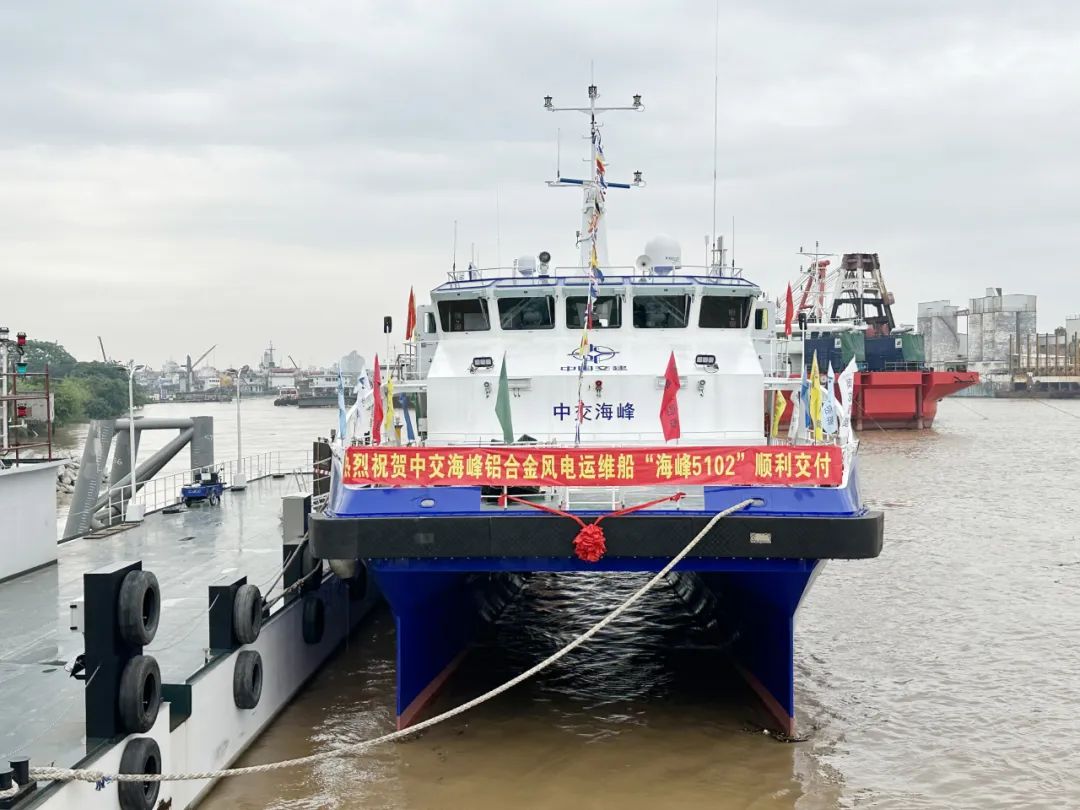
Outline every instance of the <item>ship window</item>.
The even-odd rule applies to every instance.
[[[550,329],[554,327],[554,315],[555,311],[554,298],[550,296],[536,296],[534,297],[511,297],[498,299],[498,304],[501,328],[510,331],[523,330]]]
[[[621,299],[617,296],[599,296],[594,300],[593,311],[592,328],[602,329],[617,328],[621,327]],[[586,312],[588,300],[587,296],[572,296],[566,298],[566,316],[567,326],[571,329],[585,328],[586,322]]]
[[[647,295],[635,295],[633,299],[633,325],[637,328],[684,328],[688,325],[690,304],[690,295],[665,295],[661,296]]]
[[[699,320],[699,326],[703,328],[726,328],[735,329],[748,327],[752,301],[750,297],[716,296],[704,295],[702,299]]]
[[[425,312],[425,323],[424,334],[436,334],[436,322],[434,313],[430,312]]]
[[[488,313],[488,302],[480,297],[472,299],[457,299],[438,302],[438,306],[442,329],[446,332],[485,331],[490,329],[490,325]]]

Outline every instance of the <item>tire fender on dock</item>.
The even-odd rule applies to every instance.
[[[238,641],[242,644],[250,644],[255,642],[259,635],[263,618],[263,601],[259,588],[251,584],[244,584],[237,589],[233,604],[233,619],[234,633]]]
[[[128,644],[139,647],[152,643],[159,625],[161,600],[159,583],[154,573],[143,570],[133,570],[126,575],[121,584],[117,606],[117,622],[121,637]]]
[[[325,626],[325,606],[322,599],[316,594],[309,593],[304,595],[302,609],[302,632],[305,643],[310,645],[319,643],[323,637]]]
[[[160,750],[156,741],[149,737],[132,738],[126,743],[121,758],[119,769],[120,774],[160,774],[162,770]],[[118,782],[117,786],[120,810],[152,810],[156,807],[161,782]]]
[[[132,733],[145,733],[153,727],[160,707],[162,686],[159,665],[151,655],[136,655],[129,660],[122,671],[117,698],[119,713],[125,729]]]
[[[233,685],[234,702],[237,708],[248,710],[256,708],[260,700],[263,681],[263,665],[260,653],[254,650],[243,650],[237,654],[234,668]]]

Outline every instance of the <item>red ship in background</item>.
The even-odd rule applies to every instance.
[[[792,376],[799,376],[801,368],[809,371],[815,351],[822,374],[830,363],[837,374],[854,358],[860,371],[855,375],[852,419],[856,429],[925,429],[932,426],[940,399],[979,383],[979,374],[960,366],[937,370],[926,365],[923,338],[909,326],[897,326],[893,313],[894,297],[884,283],[878,254],[862,253],[844,254],[836,268],[822,253],[803,253],[813,259],[793,285],[792,339],[786,342]],[[787,302],[779,301],[776,323],[782,334]]]

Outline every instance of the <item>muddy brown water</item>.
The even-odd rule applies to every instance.
[[[689,619],[669,588],[652,594],[618,625],[565,662],[517,690],[410,741],[307,768],[224,781],[202,806],[216,810],[247,808],[622,808],[1053,808],[1080,807],[1080,632],[1080,402],[993,401],[946,400],[933,431],[923,433],[864,431],[860,460],[864,500],[886,511],[886,547],[879,560],[830,563],[816,580],[799,613],[796,647],[798,722],[805,741],[785,744],[760,731],[765,718],[743,686],[728,673],[707,630]],[[281,715],[242,760],[246,764],[296,757],[373,737],[393,729],[393,622],[384,611],[367,624]],[[490,642],[470,655],[434,708],[447,709],[520,671],[551,652],[627,595],[641,578],[539,575],[505,615]],[[319,416],[266,408],[245,417],[254,434],[305,445]]]

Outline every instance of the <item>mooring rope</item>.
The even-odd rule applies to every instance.
[[[441,714],[401,730],[327,751],[278,762],[208,771],[171,774],[121,774],[89,769],[75,769],[48,767],[30,769],[30,780],[57,781],[81,781],[97,783],[102,786],[110,781],[125,782],[161,782],[207,780],[235,776],[252,775],[314,764],[323,761],[352,755],[376,746],[406,738],[460,715],[502,694],[551,666],[591,639],[617,619],[673,570],[706,536],[720,520],[753,504],[755,499],[746,499],[714,515],[695,537],[659,571],[623,602],[594,625],[547,658],[502,684],[477,697]],[[0,799],[16,795],[18,787],[0,793]]]

